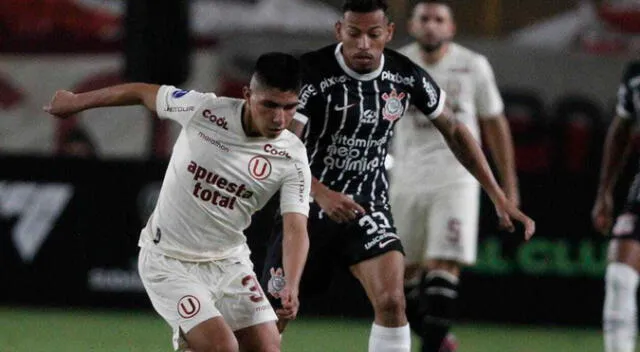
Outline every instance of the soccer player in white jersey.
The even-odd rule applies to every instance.
[[[181,123],[182,128],[173,150],[156,207],[140,236],[139,272],[154,309],[172,326],[174,349],[193,351],[280,351],[280,336],[275,322],[277,317],[256,278],[243,231],[249,224],[251,214],[262,207],[279,189],[285,239],[283,243],[285,281],[280,280],[277,295],[283,303],[278,315],[295,318],[298,308],[298,288],[309,245],[306,226],[309,207],[310,174],[305,147],[294,134],[285,129],[296,112],[300,82],[299,60],[287,54],[269,53],[259,58],[249,87],[244,88],[244,99],[234,99],[164,86],[139,83],[125,84],[80,94],[59,90],[44,111],[61,118],[90,108],[141,104],[161,117]]]
[[[480,185],[457,159],[431,121],[417,109],[411,108],[398,124],[394,141],[395,165],[392,173],[391,196],[392,212],[406,251],[408,312],[412,326],[423,339],[423,351],[438,352],[454,317],[459,277],[461,267],[474,264],[476,257]],[[415,7],[409,22],[409,32],[417,40],[399,50],[431,75],[447,94],[447,106],[456,119],[463,122],[477,141],[481,140],[480,126],[485,132],[486,142],[496,163],[502,186],[509,200],[517,206],[519,197],[510,129],[503,113],[503,105],[490,64],[485,57],[451,41],[456,31],[452,11],[447,1],[420,1]]]
[[[640,226],[638,226],[638,218],[640,214],[640,173],[636,173],[635,178],[629,190],[625,206],[611,230],[614,209],[613,196],[616,182],[628,156],[628,149],[634,144],[632,141],[635,128],[640,117],[640,59],[629,62],[622,79],[619,90],[616,116],[611,123],[607,134],[603,156],[599,186],[592,214],[593,224],[598,231],[604,234],[611,234],[605,280],[605,297],[603,311],[603,324],[605,352],[632,352],[636,350],[637,322],[637,292],[640,268]]]

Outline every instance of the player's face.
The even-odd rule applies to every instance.
[[[451,40],[455,33],[455,25],[452,16],[451,10],[447,5],[441,4],[430,4],[422,3],[417,5],[409,24],[409,32],[427,52],[432,52],[439,49],[445,43]]]
[[[344,18],[336,23],[336,35],[338,40],[343,43],[342,52],[347,66],[358,73],[367,73],[373,71],[379,67],[382,54],[386,44],[392,39],[394,28],[393,23],[389,23],[388,19],[382,10],[366,13],[359,13],[348,11],[344,14]]]
[[[262,136],[269,138],[276,138],[290,123],[296,111],[298,100],[298,96],[297,92],[289,91],[284,92],[274,88],[270,88],[258,89],[253,91],[247,88],[245,90],[245,97],[249,109],[250,109],[252,125],[256,132]]]

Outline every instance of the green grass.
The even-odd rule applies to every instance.
[[[154,352],[171,351],[171,331],[161,318],[150,312],[124,311],[115,312],[83,310],[31,309],[0,307],[0,351],[5,352],[63,352],[87,351],[96,352],[109,351]],[[462,324],[453,331],[460,342],[460,352],[545,352],[549,351],[576,352],[602,352],[601,336],[598,329],[546,328],[540,327],[511,327],[481,324]],[[370,322],[344,319],[320,319],[302,318],[289,326],[283,341],[283,351],[318,352],[366,352]],[[414,351],[417,351],[417,343],[414,339]]]

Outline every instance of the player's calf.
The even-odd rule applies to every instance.
[[[615,262],[608,265],[605,278],[605,286],[606,290],[603,314],[603,326],[606,352],[634,352],[635,346],[637,331],[637,315],[636,294],[639,278],[638,273],[631,266],[621,263]]]
[[[456,315],[456,302],[458,295],[458,277],[444,270],[432,270],[425,275],[421,284],[420,311],[422,318],[422,325],[420,335],[423,341],[422,352],[438,352],[449,330]]]

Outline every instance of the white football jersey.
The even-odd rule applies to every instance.
[[[504,106],[496,84],[492,68],[485,57],[455,43],[450,43],[448,53],[435,65],[427,65],[421,56],[420,47],[416,42],[399,50],[431,75],[436,82],[447,94],[447,105],[455,114],[456,118],[465,123],[475,138],[481,142],[478,116],[495,116],[503,113]],[[457,182],[475,182],[474,178],[457,160],[446,144],[443,137],[427,117],[411,106],[396,127],[393,150],[395,161],[393,171],[393,178],[396,186],[420,187],[431,189]]]
[[[174,258],[191,261],[204,261],[220,259],[249,252],[243,230],[248,227],[252,214],[263,206],[280,189],[281,213],[293,212],[308,215],[311,178],[305,147],[298,137],[286,130],[274,139],[263,137],[247,137],[242,126],[242,115],[244,100],[214,96],[214,94],[180,90],[172,86],[162,86],[158,92],[156,103],[157,112],[160,117],[175,120],[183,126],[175,144],[156,206],[140,236],[139,245]]]

